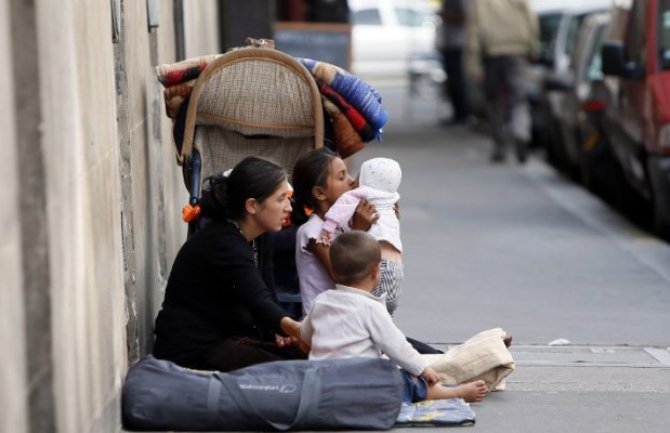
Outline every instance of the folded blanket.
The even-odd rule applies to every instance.
[[[307,59],[297,59],[308,68],[314,77],[322,97],[323,104],[333,128],[333,137],[338,153],[345,158],[361,150],[367,142],[381,138],[381,128],[389,118],[381,105],[381,96],[368,84],[336,66]],[[179,125],[178,118],[184,115],[186,106],[196,80],[205,68],[222,54],[214,54],[198,57],[171,64],[164,64],[155,68],[159,80],[165,88],[163,92],[167,115],[172,119],[176,129]],[[182,131],[174,130],[175,142],[180,144]]]
[[[306,67],[314,77],[324,81],[324,82],[361,113],[372,127],[375,133],[375,138],[380,138],[382,128],[388,120],[388,115],[381,103],[381,96],[373,87],[359,78],[334,65],[305,58],[297,59]]]
[[[166,87],[192,80],[198,77],[203,70],[221,54],[213,54],[193,58],[185,60],[172,64],[166,64],[155,67],[160,82]]]
[[[164,89],[164,100],[165,102],[167,115],[172,119],[176,119],[180,109],[185,100],[189,97],[193,89],[195,80],[191,80],[186,82],[173,85]]]
[[[356,131],[347,117],[338,109],[336,105],[324,98],[323,104],[326,111],[332,122],[333,136],[337,152],[342,158],[346,158],[363,149],[365,145],[361,137]]]
[[[166,64],[156,67],[156,72],[159,80],[165,88],[164,94],[167,116],[174,120],[177,116],[182,105],[188,98],[192,91],[195,81],[206,67],[220,55],[217,54],[198,57],[171,64]]]
[[[350,122],[353,127],[360,136],[364,142],[368,142],[377,137],[373,128],[362,115],[341,96],[331,88],[323,81],[319,79],[315,79],[320,92],[325,105],[325,101],[331,102]]]
[[[422,355],[430,367],[434,369],[445,383],[458,384],[481,379],[485,381],[489,390],[503,390],[505,386],[505,378],[515,370],[515,362],[503,339],[507,335],[501,328],[494,328],[477,334],[462,344],[451,348],[445,354],[437,355]]]

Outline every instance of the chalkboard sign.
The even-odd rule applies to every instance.
[[[274,37],[276,49],[296,57],[304,57],[333,64],[350,71],[351,64],[351,24],[333,24],[298,22],[277,22],[274,26]]]

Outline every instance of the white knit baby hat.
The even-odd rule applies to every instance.
[[[389,193],[394,193],[398,190],[401,180],[402,174],[400,166],[395,160],[389,158],[377,157],[365,161],[361,166],[359,174],[359,185],[365,186]]]

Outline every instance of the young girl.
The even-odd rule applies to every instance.
[[[379,218],[367,232],[372,235],[379,241],[382,256],[380,283],[372,294],[376,296],[385,295],[386,308],[391,316],[397,308],[400,289],[404,274],[401,258],[402,248],[399,219],[395,210],[400,197],[398,191],[402,175],[400,165],[393,159],[377,157],[367,160],[361,166],[355,189],[344,193],[325,214],[325,222],[318,243],[325,243],[329,245],[334,237],[336,230],[346,226],[361,199],[368,199],[375,207]]]
[[[343,160],[330,150],[323,148],[304,154],[295,164],[292,177],[295,205],[292,221],[299,223],[307,218],[304,211],[307,207],[312,213],[298,230],[296,241],[296,263],[299,278],[303,310],[305,314],[310,311],[313,299],[319,294],[335,287],[329,257],[329,245],[317,243],[322,229],[326,213],[340,196],[354,187],[354,180],[349,174]],[[378,218],[374,207],[366,200],[362,200],[357,206],[350,228],[367,231]]]

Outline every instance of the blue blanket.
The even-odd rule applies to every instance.
[[[475,414],[468,403],[460,399],[449,399],[447,400],[428,400],[417,403],[409,404],[403,403],[396,424],[399,427],[408,427],[415,426],[419,427],[432,426],[448,426],[471,425],[475,423]]]
[[[307,68],[314,77],[322,80],[331,88],[341,96],[359,112],[366,119],[373,129],[377,139],[381,139],[381,130],[388,120],[388,114],[381,103],[381,95],[369,84],[359,78],[336,66],[326,63],[304,58],[297,59]]]

